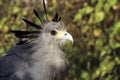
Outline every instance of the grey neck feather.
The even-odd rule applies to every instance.
[[[56,79],[52,79],[55,78],[57,76],[61,77],[59,78],[63,77],[62,75],[66,72],[60,73],[63,71],[65,71],[68,65],[68,61],[67,61],[65,53],[62,51],[55,41],[51,41],[51,39],[44,35],[42,35],[35,41],[39,42],[36,46],[32,47],[34,48],[32,49],[37,48],[37,50],[32,56],[33,59],[37,61],[35,62],[33,67],[29,69],[31,70],[30,71],[34,77],[34,80],[56,80]],[[58,78],[57,80],[60,80]],[[49,42],[50,41],[52,42]]]
[[[33,47],[33,51],[35,49],[37,49],[36,52],[31,56],[36,59],[40,59],[40,58],[43,59],[41,58],[47,56],[48,59],[51,55],[51,57],[55,55],[55,53],[58,54],[62,54],[60,53],[64,54],[64,53],[60,48],[58,44],[57,45],[56,41],[51,40],[51,38],[47,37],[50,35],[47,36],[46,34],[42,34],[42,35],[39,36],[41,37],[37,37],[39,38],[35,40],[37,44]],[[48,57],[48,55],[49,55],[49,56]],[[37,58],[37,57],[38,57],[39,58]]]
[[[48,37],[46,35],[42,34],[43,35],[39,35],[41,36],[36,40],[38,44],[33,47],[33,50],[36,49],[38,50],[32,55],[32,58],[38,60],[38,61],[42,59],[45,61],[50,61],[53,62],[51,61],[61,60],[59,59],[67,61],[66,60],[66,56],[65,58],[66,55],[65,54],[61,49],[59,45],[56,41],[52,40]]]

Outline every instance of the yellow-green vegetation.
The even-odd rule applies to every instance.
[[[49,19],[52,19],[52,15],[53,17],[56,11],[57,12],[61,15],[63,23],[64,22],[65,22],[70,33],[73,35],[74,39],[74,44],[65,48],[65,52],[67,53],[69,60],[70,64],[70,68],[67,78],[66,76],[66,80],[120,80],[120,0],[48,0],[47,5]],[[39,23],[39,20],[34,17],[33,13],[33,9],[35,8],[40,11],[40,12],[43,16],[44,17],[45,16],[43,10],[41,2],[41,0],[0,0],[0,56],[2,56],[13,46],[14,46],[17,41],[17,40],[13,34],[9,33],[9,29],[16,30],[23,30],[29,27],[22,22],[21,18],[23,17],[23,16],[34,22]]]

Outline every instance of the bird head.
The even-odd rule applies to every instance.
[[[62,22],[56,22],[53,21],[49,22],[44,25],[42,33],[45,38],[44,37],[45,40],[48,39],[46,40],[50,42],[48,43],[55,43],[59,45],[59,46],[63,46],[64,45],[68,42],[73,43],[73,38],[69,32],[68,34],[65,24]]]
[[[20,31],[12,30],[11,32],[15,34],[16,36],[17,37],[21,39],[19,40],[27,38],[29,39],[38,38],[38,39],[36,40],[41,41],[41,39],[46,42],[43,42],[47,44],[52,43],[53,45],[53,43],[58,45],[61,46],[65,45],[67,42],[73,43],[73,38],[69,32],[68,34],[66,27],[64,23],[60,21],[61,19],[61,17],[59,17],[58,13],[56,13],[54,18],[50,21],[48,20],[47,13],[44,0],[43,1],[44,11],[46,15],[46,20],[43,19],[39,13],[39,11],[38,13],[35,9],[33,10],[36,17],[41,21],[41,25],[38,25],[32,22],[31,22],[28,20],[24,18],[22,18],[23,21],[28,24],[37,29],[36,31]]]

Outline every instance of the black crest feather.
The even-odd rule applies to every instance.
[[[43,0],[43,6],[46,17],[46,20],[49,21],[47,15],[47,10],[45,4],[45,0]]]
[[[44,25],[43,20],[40,14],[39,15],[39,11],[38,13],[35,9],[33,10],[36,17],[39,17],[37,18],[41,21],[42,25],[43,23]]]
[[[57,12],[55,15],[55,16],[52,21],[57,22],[59,22],[61,20],[61,16],[60,18]]]
[[[24,18],[21,19],[27,24],[32,25],[30,26],[34,27],[38,29],[42,29],[42,27],[41,26],[29,21],[30,20],[28,20]]]
[[[28,20],[23,17],[22,20],[27,24],[39,30],[37,31],[26,31],[14,30],[10,30],[10,32],[14,33],[16,37],[20,39],[20,42],[18,43],[23,42],[25,41],[26,43],[26,40],[23,41],[23,39],[31,39],[39,37],[38,36],[39,33],[40,35],[40,29],[41,29],[43,28],[39,25],[32,22]],[[45,0],[43,0],[43,5],[44,11],[46,18],[46,20],[43,19],[41,15],[40,16],[39,12],[34,9],[33,10],[35,16],[41,21],[42,25],[46,24],[45,23],[45,21],[48,21],[49,22],[47,14],[47,10],[45,4]],[[57,12],[52,20],[54,22],[59,22],[61,20],[61,16],[60,18]],[[21,40],[22,40],[22,41],[21,42]]]
[[[37,38],[39,36],[37,34],[41,32],[37,31],[26,31],[14,30],[9,31],[13,33],[14,33],[16,37],[21,39],[22,38]]]

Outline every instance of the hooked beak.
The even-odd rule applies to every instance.
[[[58,31],[56,37],[57,40],[60,40],[60,44],[63,45],[65,45],[67,43],[72,43],[73,45],[73,38],[70,33],[66,32]]]
[[[71,41],[73,45],[73,38],[70,33],[66,32],[64,35],[66,36],[64,37],[66,40],[67,41]]]

